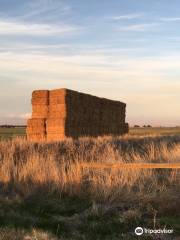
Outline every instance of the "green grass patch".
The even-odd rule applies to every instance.
[[[26,128],[24,127],[20,127],[8,128],[4,128],[0,127],[0,139],[7,139],[16,137],[21,136],[25,136],[26,134]]]

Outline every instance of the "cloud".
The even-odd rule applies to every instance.
[[[54,81],[60,78],[69,79],[78,79],[80,80],[93,78],[97,80],[104,81],[110,80],[127,82],[136,79],[136,83],[145,85],[148,81],[152,84],[156,82],[158,78],[167,78],[170,76],[179,76],[180,62],[180,56],[147,57],[136,57],[128,56],[127,53],[121,53],[117,55],[116,53],[101,52],[97,53],[95,49],[94,54],[92,51],[86,53],[80,52],[72,54],[60,54],[44,52],[45,53],[5,52],[0,54],[0,70],[1,74],[11,76],[12,78],[18,77],[19,79],[23,79],[25,74],[26,79],[31,79],[36,75],[43,79],[48,79],[53,77]]]
[[[1,113],[0,111],[0,124],[7,124],[22,125],[26,125],[27,119],[29,119],[31,117],[31,113],[19,113],[9,114]]]
[[[115,20],[127,20],[138,19],[142,17],[144,15],[142,14],[128,14],[124,15],[114,16],[110,17],[110,19]]]
[[[109,45],[102,44],[100,45],[78,44],[67,43],[57,44],[38,44],[28,43],[16,41],[13,42],[13,46],[11,40],[7,40],[7,41],[0,44],[0,54],[7,53],[33,54],[36,55],[42,54],[59,55],[59,56],[64,55],[68,56],[69,55],[77,55],[77,53],[80,55],[88,55],[88,56],[93,53],[106,55],[112,55],[127,54],[142,53],[147,50],[146,48],[142,47],[122,47],[114,48],[113,46]]]
[[[60,0],[34,0],[27,3],[25,3],[25,11],[24,15],[20,16],[20,19],[31,19],[35,17],[36,18],[40,16],[41,18],[41,20],[48,19],[52,19],[56,16],[64,15],[70,12],[71,7]]]
[[[19,117],[21,119],[27,119],[31,117],[31,113],[25,113],[21,114],[19,116],[15,116],[15,117]]]
[[[63,34],[76,31],[77,29],[77,28],[72,26],[66,25],[55,25],[45,24],[25,23],[13,21],[8,21],[1,19],[0,20],[0,35],[30,35],[41,36],[50,35]]]
[[[27,119],[31,117],[31,113],[24,113],[20,114],[4,114],[3,118],[4,117],[9,118],[16,118],[23,119]]]
[[[170,18],[161,18],[160,21],[167,22],[173,22],[180,21],[180,17],[172,17]]]
[[[134,32],[134,31],[136,32],[147,31],[155,29],[155,27],[159,25],[161,23],[142,23],[138,24],[134,24],[123,26],[117,27],[116,30],[121,31]]]
[[[6,124],[13,125],[26,125],[27,121],[27,119],[18,117],[18,113],[17,116],[15,115],[12,117],[4,117],[4,115],[1,116],[0,114],[0,124],[2,125]]]
[[[154,22],[143,23],[143,22],[132,24],[126,25],[122,25],[116,28],[116,30],[120,31],[135,32],[141,32],[145,31],[154,30],[157,26],[170,22],[178,22],[180,21],[180,17],[168,17],[164,18],[156,18]],[[128,20],[141,19],[143,16],[143,14],[139,14],[141,13],[137,14],[131,14],[115,16],[110,17],[110,19],[115,20]]]

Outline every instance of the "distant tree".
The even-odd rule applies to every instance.
[[[141,126],[137,125],[134,125],[134,128],[139,128]]]
[[[19,128],[26,127],[26,125],[13,125],[3,124],[5,125],[0,125],[1,128]]]
[[[0,125],[1,128],[13,128],[15,126],[6,124],[4,125]]]
[[[146,128],[146,125],[143,125],[143,128]]]
[[[148,129],[149,128],[153,127],[151,125],[147,125]]]

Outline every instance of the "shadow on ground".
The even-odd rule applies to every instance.
[[[152,227],[153,218],[148,209],[153,207],[157,202],[150,201],[146,203],[147,205],[141,205],[134,199],[127,202],[106,203],[100,203],[94,202],[90,196],[85,195],[80,197],[76,196],[54,194],[50,195],[45,190],[48,186],[36,186],[35,190],[27,196],[10,185],[1,184],[0,199],[0,232],[5,228],[9,231],[21,230],[27,232],[33,229],[39,229],[48,232],[58,239],[68,239],[79,240],[83,239],[92,240],[97,239],[101,240],[108,239],[136,239],[134,232],[135,227],[140,226]],[[178,215],[170,212],[169,213],[167,208],[167,214],[158,223],[162,222],[163,226],[169,222],[169,226],[176,227],[180,235],[180,219]],[[13,236],[14,239],[25,239],[21,237]],[[0,238],[7,240],[11,239],[12,235],[10,238]],[[145,237],[143,239],[152,239],[151,237]],[[40,238],[43,239],[55,239],[53,238]]]

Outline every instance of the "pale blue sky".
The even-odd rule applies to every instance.
[[[90,0],[68,0],[64,1],[58,0],[0,0],[0,83],[1,87],[0,96],[0,123],[23,122],[24,117],[28,116],[31,111],[30,101],[32,89],[49,89],[65,87],[104,97],[120,100],[127,103],[127,121],[133,124],[174,125],[180,125],[180,0],[174,0],[111,0]]]

